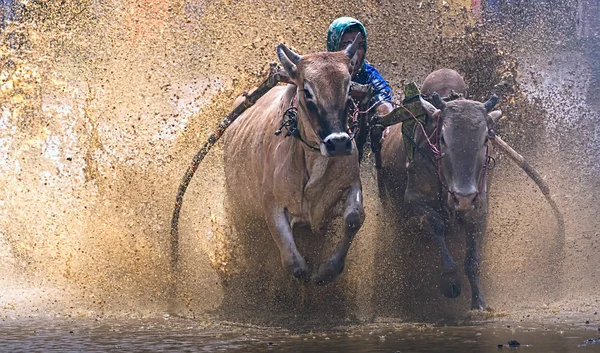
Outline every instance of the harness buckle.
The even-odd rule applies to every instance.
[[[275,136],[279,136],[283,132],[282,129],[284,128],[286,129],[286,133],[284,137],[295,136],[298,134],[297,125],[297,110],[295,107],[291,107],[286,110],[283,116],[283,120],[279,129],[274,132]]]

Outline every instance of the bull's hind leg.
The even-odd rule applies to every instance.
[[[284,268],[293,274],[297,278],[302,278],[306,277],[308,269],[305,260],[298,250],[295,243],[292,230],[284,210],[280,208],[271,207],[266,215],[267,224],[271,234],[280,252],[281,261]]]
[[[333,281],[343,271],[346,257],[354,237],[362,225],[365,217],[362,202],[362,195],[360,186],[355,186],[348,193],[344,213],[344,237],[337,246],[334,252],[328,260],[320,265],[317,270],[313,275],[312,279],[318,285],[325,285]]]

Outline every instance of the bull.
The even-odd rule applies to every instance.
[[[224,156],[227,198],[231,214],[244,222],[265,222],[278,249],[283,267],[294,277],[321,285],[331,282],[343,271],[344,263],[352,241],[364,221],[365,216],[362,203],[362,188],[359,176],[359,163],[355,143],[348,133],[349,92],[352,72],[357,59],[355,55],[361,39],[359,35],[345,51],[307,54],[301,57],[281,43],[277,48],[278,58],[291,84],[274,87],[234,121],[224,135]],[[324,234],[332,220],[340,215],[344,220],[344,236],[330,257],[309,275],[306,261],[297,249],[294,239],[294,227],[308,225],[314,234]],[[294,138],[284,138],[273,133],[286,127]]]
[[[414,138],[403,135],[401,124],[391,126],[384,140],[381,155],[382,165],[378,172],[378,183],[380,195],[385,204],[399,211],[406,211],[410,220],[416,220],[424,232],[433,236],[441,255],[441,267],[440,290],[446,297],[455,298],[461,294],[461,277],[458,266],[450,253],[444,238],[450,228],[462,227],[466,235],[466,253],[464,267],[472,291],[471,310],[483,310],[488,307],[480,286],[480,271],[481,245],[485,230],[488,204],[486,174],[491,159],[488,153],[489,144],[492,139],[533,178],[551,204],[559,222],[560,231],[564,236],[564,222],[547,188],[535,170],[528,165],[525,160],[494,134],[495,125],[502,114],[500,110],[493,110],[498,98],[494,96],[484,103],[469,100],[462,97],[447,102],[439,96],[445,97],[466,95],[467,87],[462,77],[455,70],[443,69],[434,72],[427,77],[422,88],[422,95],[431,97],[431,102],[419,97],[426,116],[425,122],[416,128]],[[411,138],[415,154],[409,159],[407,147],[403,139]]]

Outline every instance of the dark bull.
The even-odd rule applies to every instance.
[[[449,227],[462,227],[466,235],[466,254],[464,266],[472,291],[472,309],[485,309],[487,305],[480,287],[480,272],[481,244],[485,230],[487,213],[487,194],[486,171],[488,167],[490,142],[493,141],[525,170],[540,187],[553,208],[559,221],[559,238],[564,237],[564,223],[555,203],[550,197],[548,189],[537,173],[527,164],[525,160],[495,135],[495,124],[501,116],[501,111],[492,111],[497,102],[495,95],[484,103],[461,98],[446,103],[437,92],[449,97],[452,91],[466,96],[466,86],[459,74],[452,70],[443,69],[432,73],[425,81],[422,93],[431,94],[432,103],[421,98],[421,105],[426,114],[426,122],[417,127],[413,141],[417,152],[412,159],[407,158],[401,124],[393,125],[384,141],[382,152],[382,167],[378,172],[379,193],[385,203],[391,203],[395,209],[406,211],[412,220],[419,220],[424,232],[432,235],[441,253],[441,277],[440,288],[443,294],[452,299],[461,294],[461,277],[458,266],[449,251],[444,239]]]

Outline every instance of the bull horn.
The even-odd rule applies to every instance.
[[[432,97],[433,105],[437,108],[443,111],[446,107],[446,104],[437,92],[432,93]]]
[[[498,99],[497,95],[493,94],[484,104],[485,110],[486,108],[486,113],[489,113],[494,108],[498,101]]]
[[[565,237],[565,225],[563,216],[558,207],[555,201],[552,197],[548,186],[537,171],[530,165],[526,159],[512,148],[504,141],[500,137],[496,135],[492,140],[520,167],[524,170],[529,177],[535,182],[552,208],[553,213],[557,220],[558,224],[558,232],[560,244],[562,246],[564,245]]]
[[[277,47],[277,51],[278,57],[283,67],[290,77],[293,78],[296,76],[297,69],[296,64],[302,57],[292,51],[283,44],[279,44]]]
[[[432,117],[438,110],[435,106],[424,99],[423,99],[421,95],[419,95],[419,98],[422,106]]]
[[[346,55],[351,59],[353,58],[361,42],[363,37],[361,32],[359,32],[350,46],[348,46],[345,50]]]

